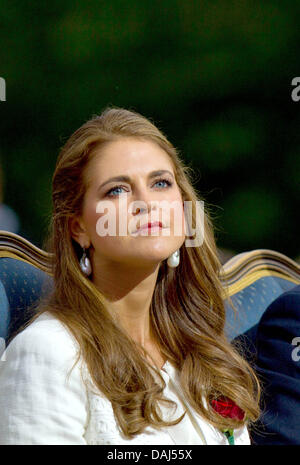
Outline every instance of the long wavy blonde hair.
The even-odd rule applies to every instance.
[[[60,151],[53,177],[52,191],[53,211],[46,240],[43,248],[52,254],[53,290],[44,301],[40,301],[35,314],[30,323],[42,313],[48,311],[66,325],[78,343],[79,350],[76,362],[82,357],[94,384],[111,402],[116,419],[126,438],[132,438],[143,431],[148,425],[159,428],[179,423],[183,416],[171,422],[163,421],[159,401],[175,404],[162,396],[165,383],[158,369],[153,377],[153,368],[147,360],[147,351],[129,337],[112,317],[102,295],[90,279],[83,274],[79,266],[82,250],[70,233],[70,219],[75,215],[80,215],[86,189],[84,173],[92,157],[101,150],[101,144],[125,137],[136,137],[155,142],[168,154],[173,164],[176,180],[184,200],[193,201],[202,200],[193,185],[191,168],[184,164],[175,148],[152,122],[136,112],[116,107],[108,107],[98,116],[94,116],[71,135]],[[220,429],[237,428],[255,421],[259,416],[260,389],[258,380],[252,368],[238,353],[226,338],[224,332],[225,318],[224,295],[220,279],[221,264],[218,258],[210,213],[205,207],[204,224],[204,241],[200,247],[181,247],[181,260],[177,269],[170,269],[164,260],[160,266],[150,308],[150,325],[161,352],[178,370],[182,392],[193,408],[212,425]],[[222,417],[211,407],[211,401],[221,396],[227,396],[246,412],[243,421]],[[197,224],[193,216],[193,228]]]

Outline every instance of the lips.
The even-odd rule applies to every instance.
[[[138,231],[150,228],[158,227],[162,228],[163,227],[161,222],[149,222],[143,225],[139,228],[138,227]]]

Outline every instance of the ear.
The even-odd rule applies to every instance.
[[[76,216],[75,216],[69,220],[69,225],[71,236],[81,247],[89,248],[90,244],[90,240],[86,230],[82,219]]]

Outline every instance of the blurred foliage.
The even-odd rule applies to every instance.
[[[41,247],[51,212],[51,179],[59,149],[70,134],[95,113],[99,113],[109,104],[133,109],[154,120],[179,150],[182,156],[195,170],[198,190],[213,208],[218,246],[237,252],[258,248],[276,249],[292,257],[300,256],[297,219],[299,209],[300,149],[299,140],[300,104],[291,100],[291,79],[299,74],[300,2],[215,0],[209,1],[151,0],[110,0],[45,1],[0,0],[0,75],[6,79],[8,101],[0,103],[0,157],[4,173],[4,201],[18,213],[22,226],[22,235]]]

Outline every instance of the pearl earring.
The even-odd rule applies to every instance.
[[[168,257],[167,263],[169,267],[174,268],[178,266],[180,261],[180,252],[178,248],[169,258]]]
[[[83,273],[88,276],[92,273],[91,263],[88,257],[87,256],[85,248],[83,246],[83,254],[80,260],[80,267]]]

